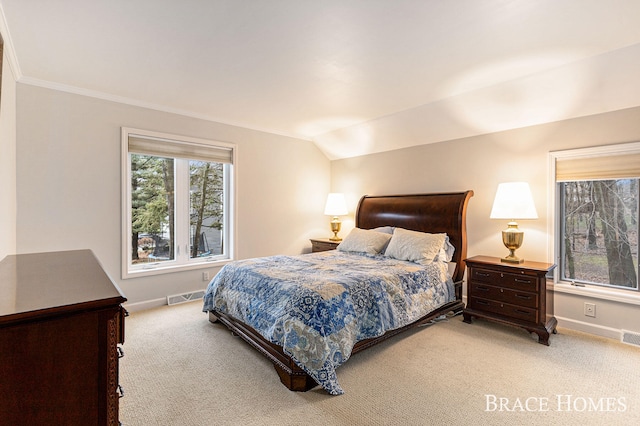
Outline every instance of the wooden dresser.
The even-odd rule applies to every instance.
[[[550,333],[555,333],[557,321],[554,315],[552,294],[547,295],[546,282],[546,274],[554,268],[554,264],[526,261],[519,264],[504,263],[498,258],[486,256],[476,256],[466,260],[467,272],[467,305],[463,312],[464,322],[471,323],[474,316],[488,319],[523,328],[538,335],[538,342],[549,346],[549,339]]]
[[[0,261],[0,424],[12,425],[118,425],[119,399],[123,393],[118,383],[118,365],[122,350],[118,345],[124,343],[124,310],[121,305],[126,299],[104,271],[90,250],[13,255]]]

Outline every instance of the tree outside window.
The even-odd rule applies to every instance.
[[[223,253],[223,236],[221,232],[223,228],[224,213],[223,209],[224,197],[223,164],[198,161],[190,161],[189,165],[190,171],[190,216],[191,238],[190,257],[194,258],[212,255],[218,255]]]
[[[562,235],[560,261],[562,280],[638,290],[638,221],[639,179],[615,179],[613,180],[590,180],[560,183]]]

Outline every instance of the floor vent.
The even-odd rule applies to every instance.
[[[186,302],[202,299],[204,295],[204,290],[200,290],[202,291],[197,291],[176,295],[167,296],[167,305],[173,305]]]
[[[622,330],[621,341],[623,343],[624,343],[640,347],[640,333]]]

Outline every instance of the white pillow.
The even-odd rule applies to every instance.
[[[380,253],[392,236],[391,234],[357,228],[354,228],[337,247],[338,251],[364,253],[373,255]]]
[[[401,228],[396,228],[385,252],[385,255],[399,260],[405,260],[420,263],[430,263],[440,254],[440,250],[444,248],[447,235],[443,233],[439,234],[432,234],[408,230]]]
[[[383,226],[381,227],[373,228],[374,231],[379,232],[385,233],[391,235],[392,235],[395,228],[396,227],[388,226]],[[380,249],[379,253],[384,253],[387,247],[388,243],[388,240],[387,243]]]
[[[443,261],[450,262],[452,259],[455,252],[455,247],[450,243],[448,235],[446,236],[445,237],[444,246],[440,249],[439,253],[436,257],[435,260],[439,261]]]

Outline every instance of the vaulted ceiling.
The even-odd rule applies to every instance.
[[[340,158],[550,121],[640,104],[637,76],[640,65],[640,0],[179,0],[1,0],[5,46],[10,45],[20,82],[80,93],[309,140],[316,142],[330,158]],[[625,65],[615,67],[615,81],[634,86],[624,100],[578,108],[569,105],[585,98],[580,91],[593,93],[594,83],[611,74],[612,63]]]

